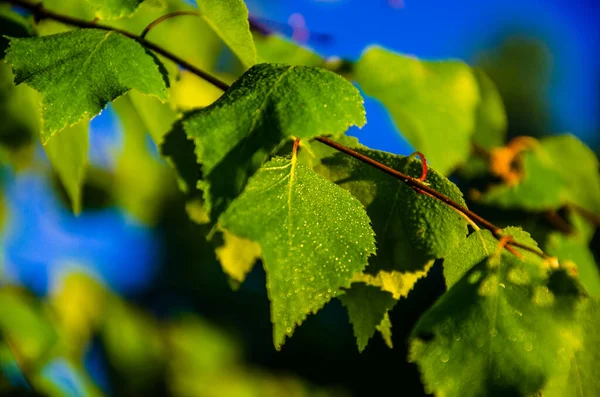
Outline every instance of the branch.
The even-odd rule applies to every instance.
[[[35,5],[23,0],[0,0],[0,3],[5,2],[30,11],[37,18],[43,19],[47,18],[73,26],[84,28],[98,29],[116,32],[135,40],[145,47],[165,57],[224,91],[231,87],[226,83],[169,52],[165,49],[139,36],[124,30],[105,25],[98,24],[56,13],[45,9],[39,4]],[[429,187],[417,179],[402,173],[325,137],[317,137],[315,139],[339,151],[357,159],[386,173],[400,180],[420,192],[427,194],[460,212],[473,221],[481,225],[492,232],[496,238],[503,238],[502,229],[441,193]],[[520,248],[546,259],[551,258],[539,250],[517,242],[513,240],[507,240],[506,245]]]
[[[0,3],[4,2],[30,11],[37,19],[51,19],[69,25],[82,28],[98,29],[102,30],[115,32],[135,40],[148,49],[153,51],[163,56],[224,91],[228,89],[229,85],[215,77],[191,64],[163,48],[139,36],[124,30],[109,26],[95,23],[64,15],[53,12],[42,7],[41,4],[32,4],[24,0],[0,0]]]

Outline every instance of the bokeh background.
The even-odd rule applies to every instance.
[[[1,238],[0,283],[21,285],[37,296],[51,296],[63,288],[70,275],[83,274],[160,320],[174,313],[191,313],[201,322],[207,342],[199,349],[218,362],[220,355],[238,357],[221,363],[226,370],[239,361],[266,376],[296,377],[316,387],[352,395],[373,395],[386,390],[397,394],[418,395],[424,393],[415,367],[406,363],[405,339],[420,312],[434,301],[443,281],[438,275],[419,283],[409,299],[400,302],[392,314],[395,349],[389,350],[377,335],[363,353],[359,355],[346,313],[339,302],[334,300],[300,327],[279,353],[273,349],[264,271],[257,265],[242,285],[234,292],[207,244],[197,238],[203,227],[189,221],[183,198],[175,192],[161,199],[160,218],[148,223],[126,210],[111,196],[103,178],[117,167],[115,156],[123,147],[121,124],[111,106],[91,122],[90,162],[93,168],[84,192],[84,212],[74,217],[59,183],[38,170],[48,165],[40,146],[35,149],[36,164],[16,173],[8,167],[1,172],[8,218]],[[600,4],[597,0],[465,0],[459,1],[437,0],[246,0],[252,19],[269,30],[286,36],[324,56],[356,60],[366,47],[375,44],[426,59],[458,58],[483,68],[497,85],[505,102],[509,123],[509,136],[525,135],[538,136],[571,131],[598,153],[600,146]],[[367,127],[350,131],[366,146],[403,155],[413,151],[397,131],[382,105],[366,96]],[[85,364],[95,384],[107,394],[128,395],[121,386],[134,380],[116,378],[106,353],[95,342],[86,347]],[[80,395],[83,389],[67,364],[58,362],[48,367],[48,377],[68,395]],[[146,379],[153,394],[166,394],[168,387]],[[86,291],[79,291],[70,303],[85,301]],[[208,352],[215,344],[224,350]],[[157,151],[148,140],[148,150]],[[162,178],[173,178],[167,171]],[[157,165],[167,167],[156,158]]]

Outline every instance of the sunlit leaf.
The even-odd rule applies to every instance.
[[[76,215],[81,211],[82,201],[82,190],[88,158],[88,127],[89,123],[86,119],[76,124],[66,128],[59,134],[55,135],[53,139],[48,140],[44,146],[46,154],[65,189],[71,201],[73,211]]]
[[[274,343],[277,349],[281,347],[286,337],[291,335],[295,327],[304,321],[307,315],[317,311],[332,298],[340,294],[340,288],[349,287],[353,274],[362,271],[367,264],[368,256],[375,251],[373,234],[369,220],[361,204],[347,192],[317,175],[313,171],[294,160],[275,158],[263,166],[251,180],[242,194],[235,200],[221,219],[222,226],[238,236],[254,241],[260,245],[264,264],[267,274],[267,288],[271,304],[271,318],[274,325]]]
[[[40,92],[42,97],[44,126],[42,133],[43,144],[65,127],[73,125],[85,118],[90,118],[99,113],[107,103],[133,88],[145,94],[155,95],[163,100],[167,98],[167,89],[160,65],[155,57],[151,55],[138,43],[117,33],[93,29],[81,29],[60,34],[35,38],[11,38],[6,60],[12,66],[16,77],[15,84],[25,83]]]
[[[144,0],[87,0],[87,1],[95,11],[97,17],[104,19],[119,18],[133,13]]]
[[[238,58],[246,68],[252,67],[256,62],[256,51],[250,29],[248,19],[248,11],[243,0],[196,0],[199,9],[202,17],[221,38]]]
[[[296,43],[276,34],[272,34],[267,36],[261,37],[255,40],[256,49],[258,54],[264,62],[279,63],[284,63],[292,65],[319,66],[323,66],[324,62],[323,58],[309,49],[303,47]]]
[[[431,165],[442,174],[447,174],[459,164],[466,160],[470,152],[471,138],[475,130],[477,105],[479,100],[477,83],[468,65],[458,61],[422,61],[415,58],[399,54],[377,47],[371,47],[365,51],[353,70],[353,76],[366,94],[380,100],[388,110],[401,133],[415,149],[425,154]]]
[[[255,243],[249,240],[237,236],[223,229],[223,236],[224,244],[216,249],[216,255],[220,262],[223,269],[232,279],[235,283],[239,283],[243,282],[247,274],[252,268],[257,259],[260,258],[260,247]]]

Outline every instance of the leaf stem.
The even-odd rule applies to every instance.
[[[164,15],[158,18],[149,24],[141,33],[139,37],[142,39],[145,39],[146,35],[155,27],[159,25],[162,22],[166,20],[174,17],[187,15],[194,16],[198,16],[202,15],[198,12],[189,10],[181,10],[179,11],[175,11]]]
[[[51,19],[69,25],[81,28],[97,29],[116,32],[137,41],[143,46],[159,54],[172,61],[201,78],[209,82],[221,90],[226,91],[230,86],[226,83],[198,68],[174,54],[142,37],[121,29],[76,18],[56,13],[46,9],[39,4],[33,4],[23,0],[0,0],[0,3],[6,3],[28,10],[38,19]]]

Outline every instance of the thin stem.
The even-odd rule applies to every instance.
[[[230,88],[228,84],[200,69],[144,38],[124,30],[101,24],[97,24],[57,13],[45,9],[39,4],[32,4],[24,0],[0,0],[1,1],[28,10],[37,18],[42,19],[46,18],[81,28],[90,28],[116,32],[135,40],[145,47],[165,57],[224,91]],[[404,174],[325,137],[317,137],[315,139],[341,152],[351,156],[384,172],[402,181],[419,192],[427,194],[460,212],[473,221],[481,225],[492,232],[497,238],[501,238],[503,234],[502,229],[441,193],[431,188],[419,180],[408,175]],[[545,259],[550,258],[538,249],[510,240],[507,244],[536,254]]]
[[[51,19],[65,24],[82,28],[88,28],[116,32],[137,41],[146,48],[155,52],[174,62],[192,73],[205,80],[224,91],[226,91],[230,86],[224,82],[175,55],[163,48],[139,36],[127,31],[106,25],[94,23],[53,12],[44,8],[40,5],[32,4],[24,0],[0,0],[0,3],[3,2],[28,10],[38,19]]]
[[[406,184],[416,189],[424,192],[441,201],[459,211],[463,213],[495,234],[501,233],[501,228],[488,221],[450,198],[428,186],[419,180],[387,166],[360,153],[342,145],[325,137],[317,137],[315,139],[339,151],[351,156],[384,172],[400,180]]]
[[[194,11],[183,10],[175,11],[164,15],[158,18],[149,24],[141,33],[139,37],[142,39],[145,39],[146,35],[154,28],[164,21],[174,17],[187,15],[194,16],[198,16],[202,15],[198,12]]]

